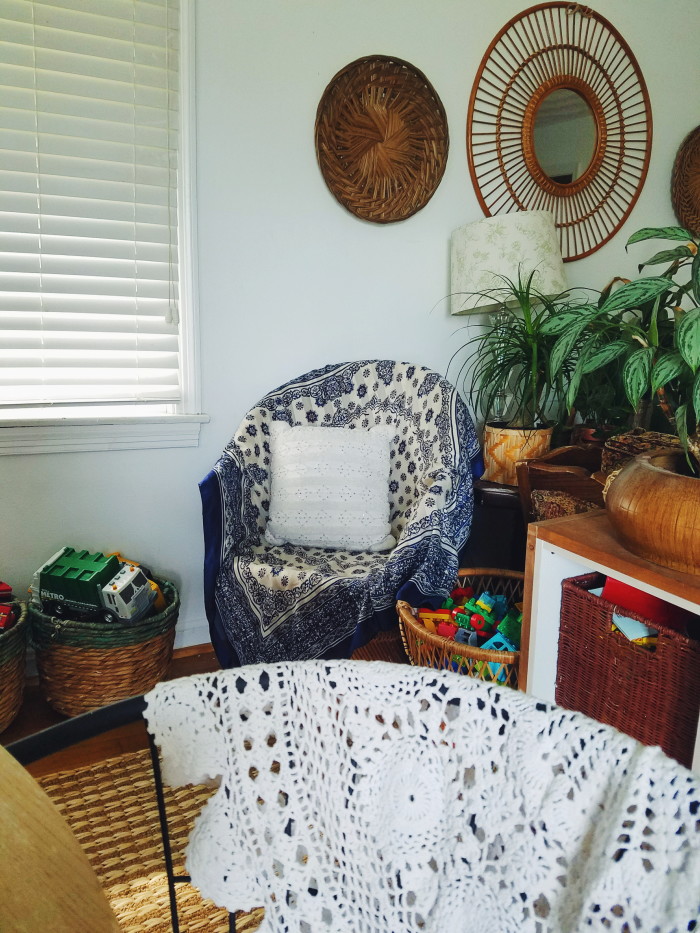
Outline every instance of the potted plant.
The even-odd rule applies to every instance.
[[[467,355],[458,372],[475,414],[485,420],[484,438],[485,478],[512,485],[516,484],[515,465],[518,460],[538,456],[549,448],[553,427],[566,416],[566,388],[575,364],[574,358],[562,359],[556,367],[551,366],[551,353],[558,339],[558,332],[547,327],[551,321],[568,314],[575,316],[580,305],[566,292],[553,297],[544,295],[533,286],[534,272],[527,274],[520,272],[517,281],[498,276],[502,284],[486,292],[480,292],[479,297],[500,305],[501,310],[494,316],[484,332],[470,338],[454,355],[451,363],[465,351]]]
[[[700,569],[700,431],[700,239],[682,227],[644,228],[630,237],[627,245],[658,238],[676,244],[660,251],[639,265],[639,271],[651,266],[665,266],[659,275],[642,277],[604,292],[597,307],[586,309],[579,321],[566,320],[566,314],[552,326],[559,336],[550,356],[550,377],[571,373],[566,402],[571,406],[585,377],[594,376],[614,361],[620,362],[623,387],[633,411],[646,401],[656,404],[667,420],[671,432],[679,435],[686,457],[672,452],[644,454],[627,465],[610,487],[606,504],[614,527],[632,551],[658,563],[688,572]]]
[[[656,403],[666,418],[672,433],[677,433],[690,456],[689,468],[700,476],[700,438],[698,434],[698,416],[700,409],[700,307],[700,272],[699,239],[682,227],[643,228],[630,238],[627,245],[650,239],[659,238],[679,242],[674,248],[662,250],[638,266],[640,271],[646,267],[663,264],[668,267],[659,275],[639,278],[613,289],[618,279],[602,293],[598,305],[579,312],[577,319],[565,312],[546,329],[559,335],[550,357],[551,377],[571,373],[566,398],[568,407],[573,406],[585,378],[599,376],[614,363],[621,365],[622,384],[632,412],[646,401]]]

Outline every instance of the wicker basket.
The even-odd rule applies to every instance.
[[[436,92],[423,73],[409,63],[394,57],[374,55],[350,63],[335,75],[325,90],[317,110],[315,133],[317,159],[324,179],[335,198],[352,213],[366,221],[386,223],[404,220],[424,207],[437,189],[445,169],[449,145],[447,120],[444,108]]]
[[[404,601],[398,601],[397,606],[400,627],[405,649],[412,664],[440,669],[450,669],[490,682],[498,682],[514,687],[518,686],[518,669],[520,652],[494,651],[462,644],[430,632],[425,627],[414,615],[412,607]],[[476,594],[487,591],[494,595],[504,595],[511,602],[521,601],[523,597],[524,576],[522,572],[499,569],[483,568],[472,568],[458,570],[458,586],[472,586]]]
[[[605,579],[601,574],[593,573],[563,580],[555,701],[561,706],[582,712],[597,720],[611,725],[647,745],[660,745],[667,754],[686,766],[691,765],[698,720],[698,699],[700,695],[700,643],[653,621],[616,606],[588,591],[602,585]],[[611,630],[613,612],[635,619],[658,630],[659,634],[655,650],[632,643],[620,632]]]
[[[30,606],[31,631],[41,686],[47,700],[57,712],[73,716],[149,690],[164,676],[171,659],[180,602],[178,592],[172,583],[157,579],[167,603],[165,611],[135,623],[80,622],[47,616]]]
[[[672,202],[675,214],[680,224],[696,235],[700,235],[700,185],[698,181],[700,174],[700,126],[692,130],[684,140],[678,150],[674,163],[672,178]]]
[[[629,461],[638,455],[653,450],[671,448],[682,449],[680,439],[674,435],[637,429],[622,434],[614,435],[606,440],[603,448],[601,460],[601,472],[609,474],[625,465]]]
[[[0,733],[8,728],[20,710],[24,693],[28,618],[26,603],[14,602],[13,607],[16,618],[15,624],[8,630],[0,635]]]

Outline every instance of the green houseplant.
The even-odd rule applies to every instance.
[[[678,434],[686,453],[653,449],[630,460],[608,486],[606,506],[612,527],[628,549],[644,558],[685,573],[700,573],[700,427],[700,263],[698,238],[682,227],[645,228],[632,235],[627,245],[659,238],[673,244],[639,265],[639,271],[652,266],[664,267],[660,274],[642,277],[616,288],[607,288],[596,306],[584,309],[578,321],[565,314],[552,325],[559,337],[550,357],[551,375],[571,371],[566,403],[572,404],[583,380],[615,362],[620,364],[625,393],[632,410],[647,402],[655,404],[666,417],[670,430]]]
[[[465,388],[475,412],[487,418],[496,416],[512,427],[527,429],[551,426],[565,416],[567,383],[575,365],[573,359],[563,360],[554,368],[550,363],[551,353],[557,342],[557,330],[548,326],[551,322],[576,313],[576,304],[567,292],[554,297],[542,295],[532,284],[535,273],[518,276],[517,282],[502,276],[503,285],[479,295],[501,305],[501,310],[488,324],[485,331],[470,338],[453,356],[453,361],[466,350],[467,356],[459,372],[465,376]]]
[[[517,280],[498,276],[502,284],[478,295],[502,309],[490,319],[485,331],[471,337],[452,357],[451,367],[457,358],[466,353],[458,374],[475,414],[486,422],[486,432],[493,427],[519,433],[519,439],[525,443],[521,456],[513,452],[513,471],[508,471],[508,478],[499,478],[500,482],[514,482],[514,462],[522,457],[539,455],[548,448],[553,427],[566,417],[566,386],[575,366],[574,358],[562,359],[556,367],[551,366],[551,355],[559,333],[547,325],[567,314],[576,315],[579,304],[567,292],[554,296],[544,295],[533,286],[534,272],[526,274],[519,272]],[[541,443],[535,443],[534,432],[539,432],[546,437]],[[485,438],[485,452],[488,456],[489,443]],[[496,478],[490,475],[487,455],[487,478]]]
[[[677,433],[691,458],[691,469],[700,476],[700,438],[698,420],[700,413],[700,272],[699,239],[682,227],[643,228],[631,236],[627,245],[653,239],[668,240],[676,245],[658,252],[639,266],[639,271],[651,266],[665,266],[664,271],[657,275],[642,277],[614,289],[617,280],[602,293],[599,302],[576,311],[565,310],[545,327],[546,332],[558,335],[549,359],[550,379],[570,377],[565,401],[571,409],[585,379],[599,375],[613,364],[620,365],[622,382],[631,410],[636,411],[646,401],[657,405],[666,418],[671,432]]]

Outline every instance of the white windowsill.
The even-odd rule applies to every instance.
[[[209,421],[209,416],[201,414],[176,414],[168,415],[134,416],[24,420],[20,422],[0,421],[0,456],[89,451],[107,451],[139,449],[198,447],[201,424]]]

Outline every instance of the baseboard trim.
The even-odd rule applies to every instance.
[[[202,644],[181,647],[173,649],[173,660],[204,654],[210,654],[213,650],[211,643],[204,643]]]

